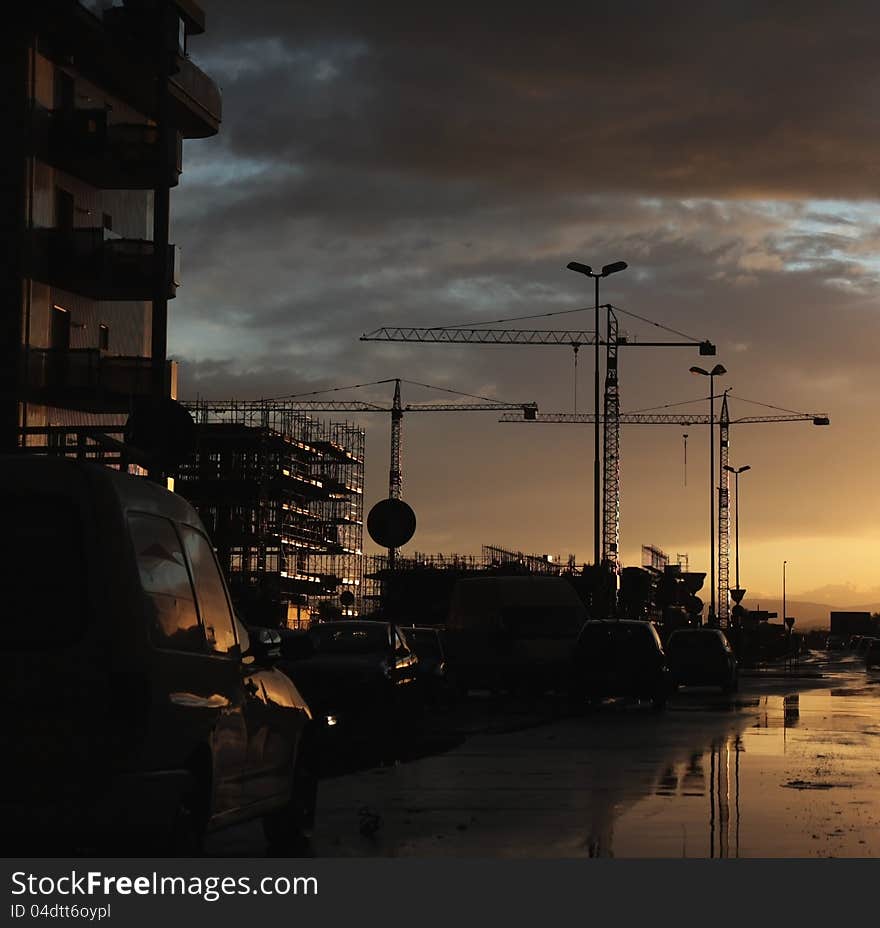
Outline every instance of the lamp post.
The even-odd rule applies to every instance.
[[[733,474],[735,479],[735,498],[736,502],[735,515],[735,578],[736,588],[740,590],[739,561],[739,533],[738,529],[739,513],[739,496],[738,481],[739,475],[751,469],[750,465],[746,465],[736,468],[726,465],[724,469]]]
[[[783,625],[785,624],[786,616],[786,572],[787,560],[783,560],[783,598],[782,613]]]
[[[566,268],[594,279],[595,283],[595,336],[594,409],[595,415],[594,442],[594,563],[598,569],[600,561],[600,403],[599,347],[600,343],[599,318],[599,279],[626,269],[628,265],[623,260],[603,266],[600,272],[594,272],[590,266],[577,262],[569,262]]]
[[[715,489],[714,472],[714,378],[728,373],[722,364],[716,364],[711,371],[695,366],[690,367],[689,372],[709,377],[710,381],[710,505],[710,575],[711,583],[710,587],[711,601],[708,622],[711,626],[716,624],[715,558],[715,512],[714,497]]]

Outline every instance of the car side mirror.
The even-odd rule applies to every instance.
[[[280,656],[281,650],[281,636],[277,630],[268,628],[251,628],[249,632],[249,646],[242,656],[245,662],[268,663]],[[246,661],[250,657],[253,661]]]

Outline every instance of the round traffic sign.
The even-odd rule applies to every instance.
[[[371,508],[367,520],[367,527],[370,537],[379,545],[389,548],[397,548],[405,544],[413,537],[416,527],[416,516],[410,505],[399,499],[389,498],[380,501]]]

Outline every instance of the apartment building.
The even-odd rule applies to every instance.
[[[169,240],[170,192],[181,176],[183,139],[214,136],[220,125],[221,101],[217,85],[189,58],[190,44],[206,28],[203,10],[190,0],[31,0],[4,23],[4,55],[0,57],[6,113],[0,193],[0,228],[6,259],[0,271],[0,449],[63,453],[120,464],[119,449],[113,444],[138,398],[175,396],[175,371],[166,356],[168,306],[180,283],[179,247]]]

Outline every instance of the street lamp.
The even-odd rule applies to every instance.
[[[728,373],[722,364],[716,364],[711,371],[695,366],[690,367],[689,372],[709,377],[710,381],[710,518],[710,572],[711,584],[710,589],[711,601],[708,619],[710,625],[716,625],[715,557],[715,518],[714,495],[715,491],[714,468],[714,378]]]
[[[786,572],[787,560],[783,560],[783,596],[782,603],[783,601],[782,613],[783,625],[785,624],[786,616]]]
[[[603,266],[600,272],[594,272],[591,266],[572,261],[568,263],[567,269],[583,274],[594,279],[595,283],[595,359],[594,382],[595,415],[594,436],[594,563],[598,567],[600,560],[600,430],[599,351],[600,338],[599,315],[599,279],[626,269],[628,263],[619,261]]]
[[[739,534],[738,530],[739,508],[739,498],[738,481],[739,475],[751,469],[750,465],[746,465],[736,468],[729,465],[725,465],[725,470],[733,474],[735,478],[735,498],[736,502],[735,515],[735,581],[737,590],[740,590],[739,560]]]

